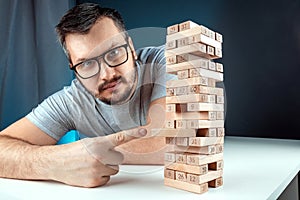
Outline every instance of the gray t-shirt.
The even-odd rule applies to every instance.
[[[130,100],[126,103],[121,105],[109,105],[102,102],[87,91],[81,83],[76,78],[72,81],[71,85],[66,87],[50,96],[29,113],[26,117],[39,128],[58,141],[68,130],[77,130],[82,134],[89,137],[106,135],[146,124],[146,120],[150,103],[154,100],[166,96],[165,84],[166,80],[173,79],[174,76],[166,74],[164,51],[164,46],[159,47],[149,47],[137,50],[138,60],[136,63],[138,74],[138,84],[137,89]]]

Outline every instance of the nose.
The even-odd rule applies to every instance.
[[[105,62],[101,62],[100,75],[100,79],[105,81],[107,80],[111,80],[114,76],[115,78],[115,75],[116,73],[114,68],[108,66]]]

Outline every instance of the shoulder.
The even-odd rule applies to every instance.
[[[84,101],[93,101],[93,97],[82,85],[77,79],[74,79],[69,86],[65,86],[64,88],[48,97],[45,101],[49,104],[56,104],[57,106],[61,106],[67,108],[73,107],[79,104]]]
[[[164,57],[165,49],[165,45],[161,45],[163,46],[153,47],[147,47],[139,49],[136,52],[139,60],[143,63],[154,63],[152,62],[160,63],[165,62],[165,55]]]

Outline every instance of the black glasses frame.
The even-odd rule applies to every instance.
[[[100,55],[89,59],[87,59],[83,61],[78,63],[70,68],[71,70],[75,71],[76,74],[83,79],[87,79],[92,77],[96,75],[100,72],[101,66],[100,58],[103,58],[103,60],[106,64],[108,66],[113,68],[121,65],[127,62],[128,60],[128,47],[129,45],[127,40],[126,43],[126,44],[115,47],[106,51]],[[121,47],[125,48],[126,52],[126,59],[122,62],[116,65],[111,65],[106,61],[105,56],[108,53],[116,49],[121,48]],[[85,62],[92,61],[90,60],[96,61],[98,65],[98,70],[94,75],[87,77],[82,77],[77,71],[76,67],[80,65]]]

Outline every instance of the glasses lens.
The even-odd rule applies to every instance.
[[[88,60],[86,61],[85,61],[81,64],[76,67],[76,70],[79,75],[83,78],[88,78],[92,76],[93,76],[99,72],[100,67],[98,66],[98,62],[95,60]]]
[[[126,44],[127,45],[120,46],[113,49],[105,53],[104,55],[101,55],[96,58],[84,61],[84,62],[77,66],[76,67],[76,71],[78,75],[82,78],[89,78],[99,73],[100,69],[100,65],[101,59],[102,56],[106,64],[110,67],[115,67],[120,65],[126,62],[128,58],[128,54],[127,49],[128,45]]]
[[[128,59],[127,56],[128,56],[126,46],[123,46],[115,48],[108,52],[104,55],[104,58],[107,64],[112,67],[117,66],[123,63]]]

